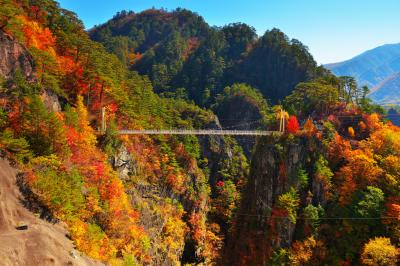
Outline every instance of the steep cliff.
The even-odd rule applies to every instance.
[[[33,74],[33,60],[31,56],[28,52],[25,47],[18,42],[11,36],[0,30],[0,76],[3,76],[4,78],[8,78],[12,77],[15,72],[19,69],[23,72],[26,77],[31,78]]]
[[[0,31],[0,76],[6,80],[10,80],[16,77],[15,76],[16,72],[29,82],[36,82],[35,71],[35,66],[33,58],[31,54],[23,44],[15,38],[1,30]],[[52,91],[52,88],[48,87],[40,90],[40,95],[46,107],[50,111],[57,112],[61,111],[61,105],[57,94]],[[21,89],[13,87],[12,90],[14,91]]]
[[[243,196],[240,209],[236,215],[236,219],[232,236],[228,240],[224,265],[266,265],[273,249],[281,247],[287,247],[291,245],[295,228],[295,220],[288,218],[282,217],[280,210],[284,206],[279,206],[278,197],[292,189],[299,189],[302,185],[297,177],[298,171],[304,166],[307,155],[306,143],[302,140],[295,142],[281,145],[279,139],[275,138],[265,139],[260,139],[253,156],[249,178]]]

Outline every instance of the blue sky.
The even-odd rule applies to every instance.
[[[159,8],[163,7],[170,10],[179,7],[187,8],[200,14],[211,25],[221,26],[233,22],[243,22],[255,27],[258,34],[263,34],[265,30],[277,27],[286,33],[289,37],[298,39],[308,47],[318,63],[330,63],[348,59],[364,51],[383,44],[400,42],[400,0],[60,0],[59,2],[62,7],[76,12],[87,28],[106,22],[118,11],[125,9],[137,12],[154,7]]]

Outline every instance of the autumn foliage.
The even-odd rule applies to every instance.
[[[372,240],[365,244],[361,257],[361,262],[365,265],[384,265],[393,266],[398,264],[399,258],[399,249],[394,246],[390,243],[390,239],[382,237],[378,237]]]
[[[196,157],[198,150],[190,151],[190,141],[185,145],[173,138],[160,141],[149,137],[118,137],[114,132],[107,132],[105,136],[99,136],[96,130],[99,125],[100,109],[105,106],[107,124],[112,124],[116,128],[149,123],[170,123],[180,115],[178,111],[154,94],[151,87],[144,77],[133,75],[132,81],[127,77],[125,68],[116,57],[107,53],[102,46],[91,41],[74,15],[57,8],[57,4],[50,1],[42,5],[33,5],[20,1],[12,1],[11,5],[17,10],[15,20],[19,23],[7,25],[6,31],[27,47],[35,64],[32,80],[26,80],[25,73],[17,72],[9,83],[14,92],[1,99],[1,126],[4,131],[0,136],[0,147],[10,158],[18,162],[25,172],[25,181],[55,218],[65,222],[77,249],[92,257],[114,265],[151,264],[156,265],[164,263],[179,264],[186,240],[190,239],[198,251],[197,258],[211,264],[217,259],[222,243],[218,225],[207,220],[209,189],[204,171],[197,165]],[[125,147],[135,167],[128,180],[123,180],[110,162],[112,157],[117,155],[121,148]],[[52,110],[45,102],[50,91],[66,101],[61,111]],[[134,65],[143,55],[132,51],[129,62]],[[153,191],[151,198],[144,194],[146,190]],[[144,113],[155,108],[163,108],[152,113]],[[194,108],[185,103],[181,108]]]
[[[298,131],[300,127],[299,128],[299,124],[296,116],[290,116],[287,122],[287,129],[288,133],[292,133],[293,134],[298,132],[296,131]]]
[[[1,14],[2,26],[11,39],[24,45],[34,70],[30,77],[18,70],[1,86],[0,107],[0,148],[2,153],[19,166],[24,174],[23,180],[53,217],[64,222],[77,249],[92,257],[113,265],[180,265],[187,252],[193,252],[186,260],[190,264],[214,265],[225,258],[239,257],[232,265],[317,265],[321,263],[328,265],[394,265],[398,264],[400,231],[400,129],[388,122],[384,122],[378,114],[364,111],[355,101],[334,86],[314,82],[301,84],[288,102],[294,107],[304,104],[297,116],[284,117],[288,134],[260,140],[257,145],[266,145],[266,154],[262,154],[259,164],[252,164],[254,175],[248,175],[248,165],[242,149],[233,138],[207,139],[210,151],[201,152],[205,141],[192,136],[121,136],[117,131],[122,128],[193,128],[209,126],[216,120],[214,114],[186,101],[184,93],[177,99],[156,95],[149,78],[129,70],[115,55],[109,54],[103,46],[90,40],[79,20],[71,12],[60,9],[54,1],[7,1],[5,6],[12,16]],[[265,118],[277,121],[261,94],[242,84],[226,88],[224,94],[251,95]],[[179,53],[183,60],[188,60],[204,44],[200,38],[192,37],[182,42],[183,49]],[[127,65],[139,65],[147,62],[148,53],[140,53],[130,46],[127,55]],[[107,132],[99,132],[101,111],[104,106]],[[270,182],[263,188],[253,180],[259,175]],[[305,92],[313,96],[306,102],[300,101]],[[206,154],[211,152],[216,162],[208,161]],[[262,197],[255,199],[251,196],[261,191]],[[158,10],[148,10],[145,14],[154,15]],[[166,19],[171,15],[167,12],[159,11]],[[252,45],[246,45],[246,52],[251,53]],[[346,102],[338,102],[339,97],[348,98]],[[299,121],[307,119],[301,129]],[[204,93],[204,102],[211,101]],[[228,243],[238,236],[237,243]],[[262,169],[270,163],[272,169]],[[350,121],[343,117],[357,117]]]

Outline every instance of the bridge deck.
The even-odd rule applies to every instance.
[[[245,136],[268,136],[274,134],[283,134],[278,131],[265,131],[243,130],[120,130],[119,133],[121,135],[141,135],[139,134],[148,135],[224,135]]]

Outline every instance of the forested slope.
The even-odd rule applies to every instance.
[[[246,83],[261,91],[263,95],[271,101],[276,102],[289,94],[296,84],[326,74],[324,69],[318,66],[305,46],[297,40],[291,40],[278,29],[268,30],[262,37],[258,37],[253,27],[240,23],[229,24],[221,28],[211,27],[197,14],[187,10],[179,9],[170,12],[163,10],[150,9],[139,13],[122,11],[111,20],[90,30],[90,35],[92,39],[103,43],[107,50],[115,54],[131,68],[149,76],[156,91],[177,94],[195,101],[198,105],[207,106],[215,101],[215,96],[223,91],[224,87],[239,82]]]

